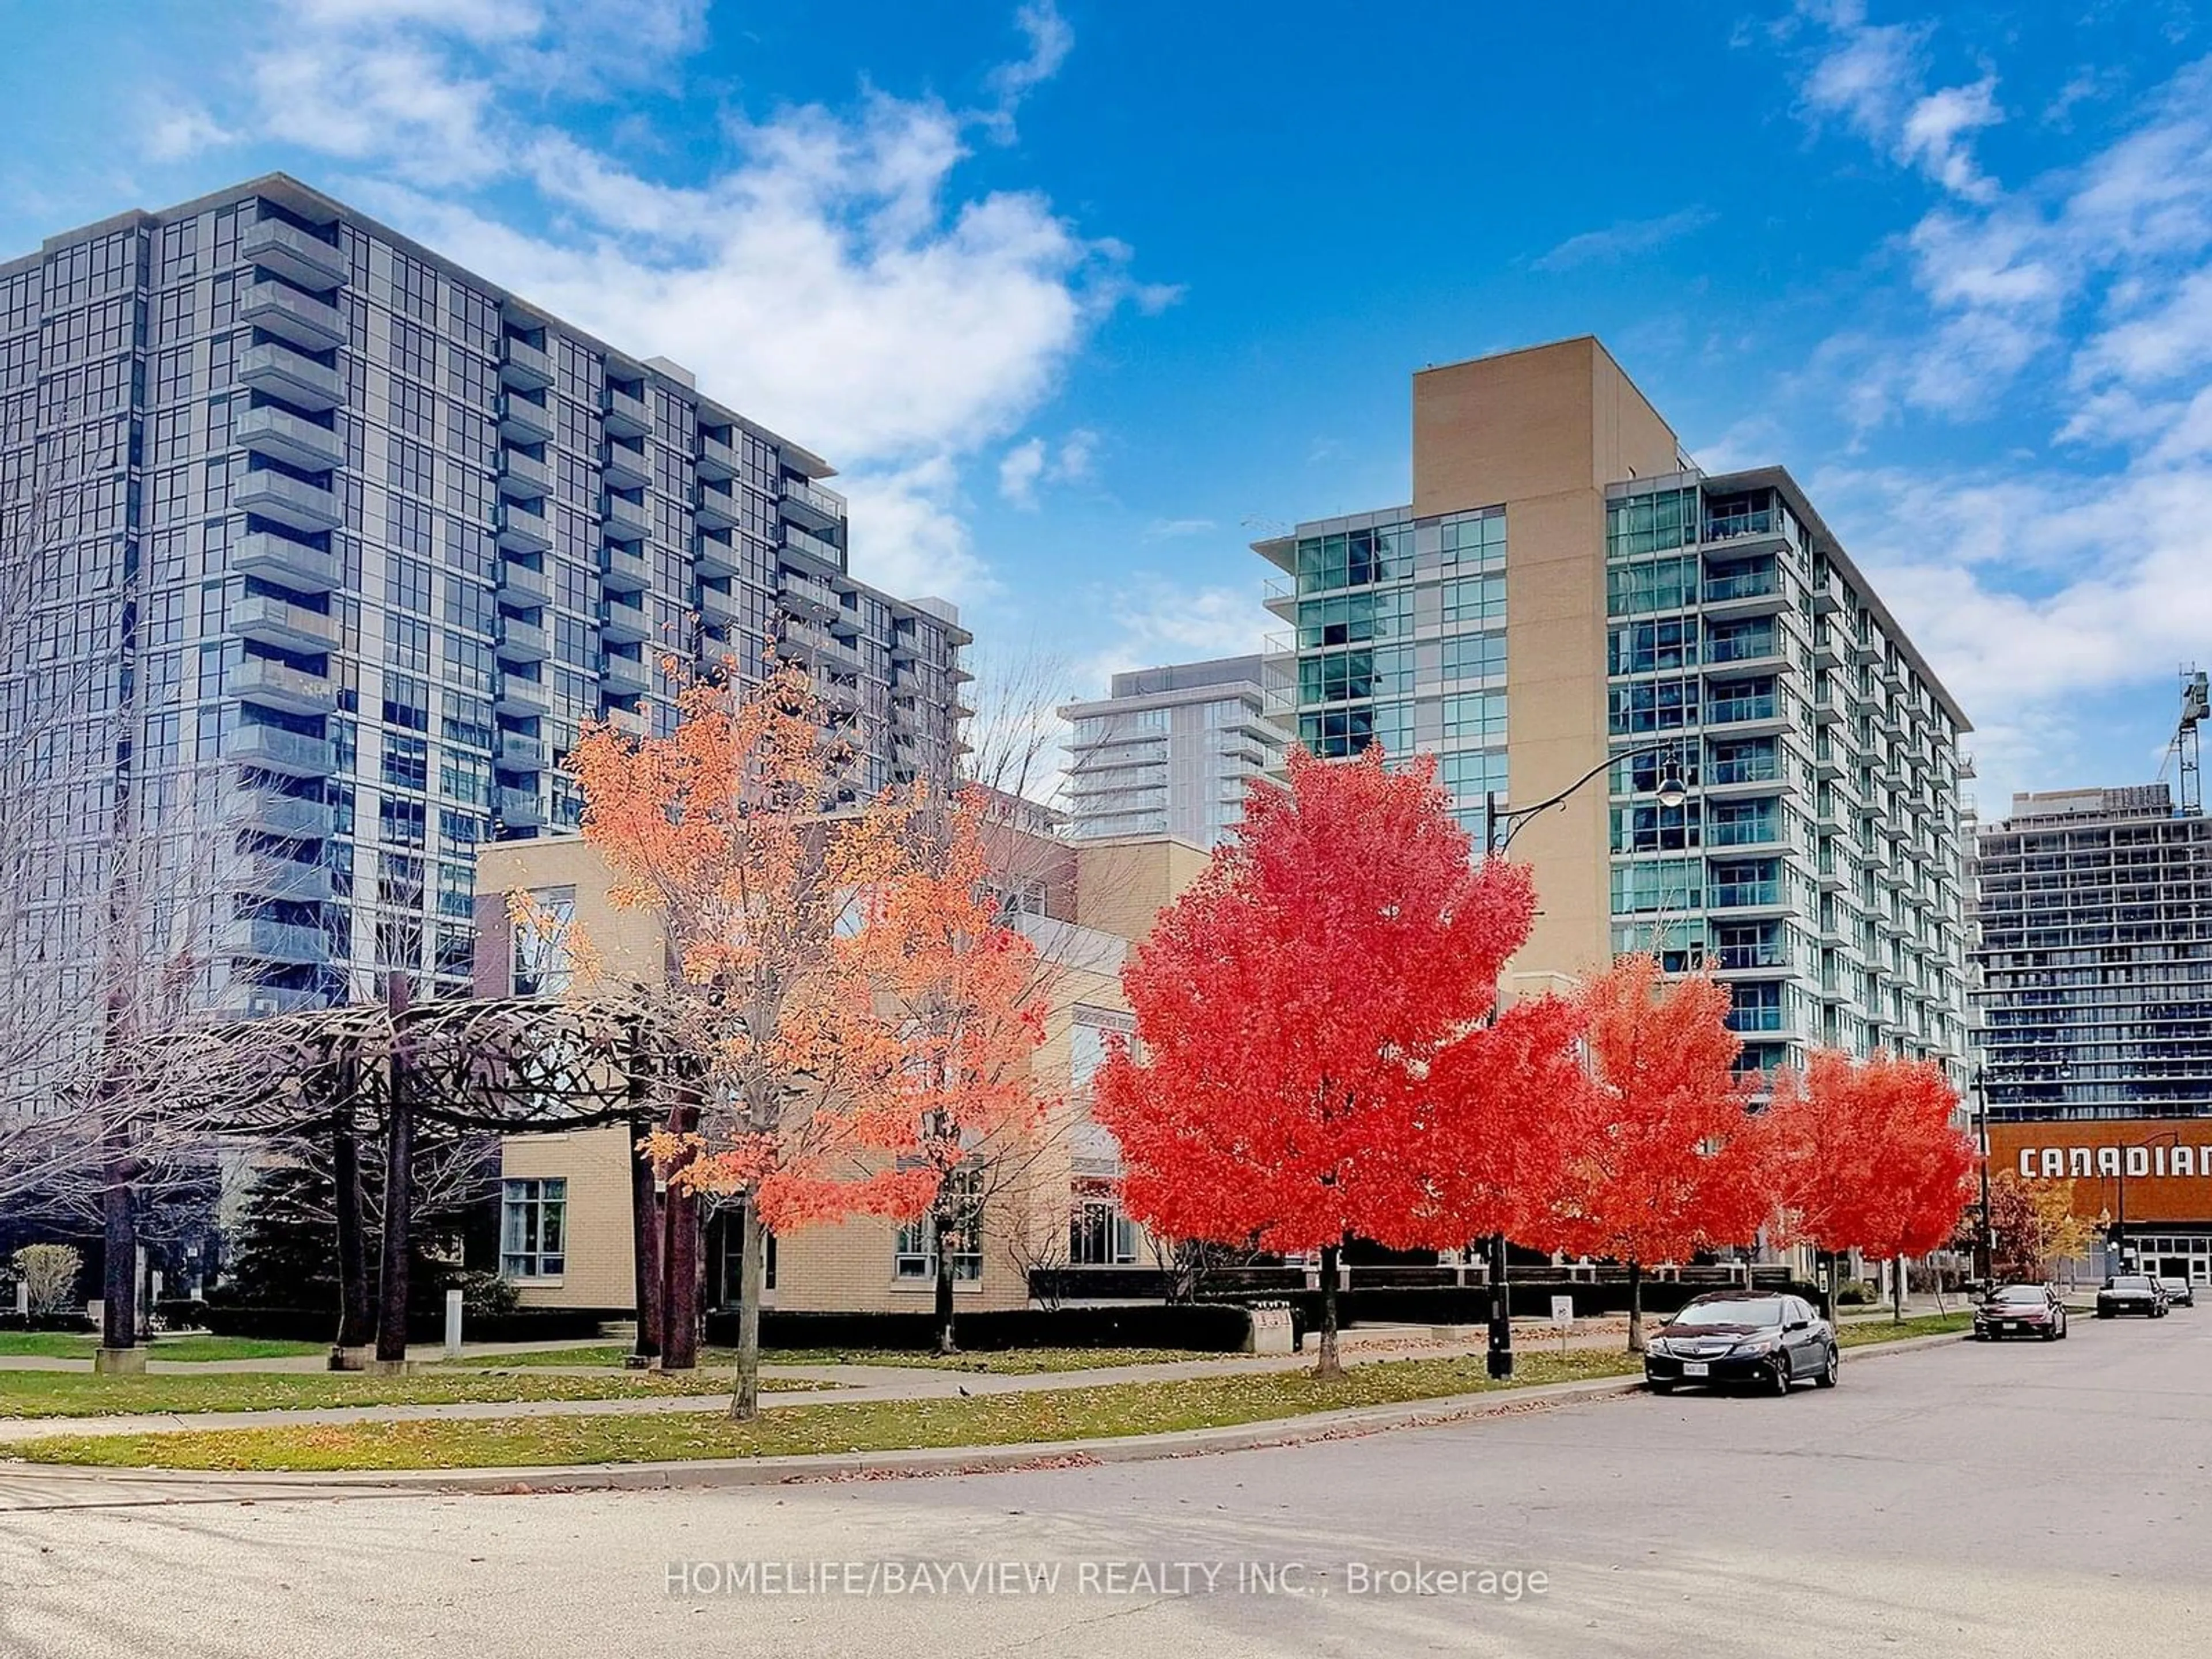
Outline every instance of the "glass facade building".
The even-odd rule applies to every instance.
[[[949,605],[885,595],[848,574],[846,510],[823,459],[702,393],[678,364],[630,356],[290,179],[274,174],[160,213],[133,213],[51,239],[39,252],[0,265],[0,480],[19,649],[1,672],[14,787],[44,790],[10,949],[68,999],[93,983],[86,964],[131,848],[173,834],[191,843],[166,866],[180,882],[163,937],[198,929],[188,960],[202,1006],[252,1012],[359,999],[398,969],[428,994],[464,993],[470,975],[477,845],[574,825],[580,806],[562,760],[586,720],[642,731],[667,720],[661,659],[759,676],[769,648],[807,663],[830,715],[864,753],[856,789],[951,776],[958,748],[966,635]]]
[[[1284,573],[1267,585],[1268,608],[1296,631],[1273,641],[1269,685],[1299,739],[1320,755],[1433,753],[1456,814],[1479,841],[1513,827],[1512,855],[1534,866],[1540,911],[1529,942],[1507,971],[1516,989],[1555,988],[1623,951],[1651,951],[1672,971],[1707,970],[1729,984],[1747,1069],[1799,1064],[1814,1046],[1960,1060],[1965,1052],[1961,740],[1968,721],[1784,470],[1707,477],[1687,462],[1669,428],[1595,341],[1587,337],[1416,374],[1413,501],[1408,507],[1308,523],[1255,548]],[[1520,809],[1557,797],[1564,803],[1524,820]]]
[[[1210,848],[1241,820],[1245,793],[1252,781],[1279,768],[1288,736],[1267,713],[1261,657],[1249,656],[1165,666],[1114,675],[1109,699],[1072,704],[1058,711],[1070,724],[1066,804],[1069,834],[1083,838],[1168,835]]]

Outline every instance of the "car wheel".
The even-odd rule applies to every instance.
[[[2047,1326],[2040,1334],[2043,1340],[2055,1340],[2062,1333],[2062,1327],[2056,1322]]]
[[[1837,1386],[1839,1376],[1839,1346],[1831,1344],[1823,1369],[1815,1376],[1816,1386],[1824,1389],[1832,1389]]]
[[[1771,1392],[1778,1395],[1785,1395],[1790,1392],[1791,1382],[1791,1371],[1788,1357],[1778,1355],[1771,1368],[1768,1385]]]
[[[2057,1328],[2057,1336],[2060,1340],[2065,1340],[2068,1333],[2068,1319],[2063,1312],[2058,1319]]]

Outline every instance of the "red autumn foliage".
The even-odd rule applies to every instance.
[[[1959,1097],[1937,1065],[1880,1054],[1861,1062],[1832,1050],[1814,1054],[1803,1075],[1779,1075],[1765,1123],[1784,1233],[1832,1253],[1853,1249],[1879,1260],[1922,1255],[1949,1241],[1972,1195],[1969,1176],[1976,1158],[1973,1141],[1954,1121]]]
[[[1290,759],[1290,789],[1255,788],[1241,829],[1197,883],[1164,912],[1123,975],[1140,1049],[1112,1053],[1097,1079],[1096,1115],[1121,1141],[1127,1208],[1156,1231],[1173,1237],[1247,1242],[1279,1252],[1334,1246],[1352,1232],[1394,1246],[1462,1243],[1474,1231],[1453,1206],[1481,1207],[1498,1165],[1468,1180],[1449,1164],[1474,1142],[1454,1109],[1502,1115],[1505,1097],[1484,1083],[1476,1046],[1504,1054],[1541,1048],[1545,1030],[1531,1013],[1495,1040],[1482,1029],[1502,964],[1525,938],[1534,908],[1528,872],[1495,859],[1476,863],[1425,757],[1393,773],[1376,750],[1353,763],[1327,764],[1298,750]]]
[[[1702,975],[1668,981],[1654,958],[1632,955],[1588,981],[1579,997],[1589,1060],[1589,1086],[1568,1102],[1567,1147],[1547,1217],[1525,1224],[1522,1237],[1536,1246],[1644,1265],[1685,1259],[1700,1249],[1749,1243],[1768,1216],[1769,1202],[1747,1085],[1731,1071],[1741,1044],[1726,1025],[1727,988]]]

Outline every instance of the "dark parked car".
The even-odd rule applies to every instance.
[[[2165,1292],[2171,1306],[2194,1308],[2193,1285],[2185,1278],[2161,1277],[2158,1281],[2160,1287]]]
[[[2067,1333],[2067,1312],[2057,1295],[2045,1285],[2018,1284],[1996,1287],[1974,1310],[1973,1336],[1979,1340],[2015,1335],[2036,1335],[2046,1340],[2063,1340]]]
[[[2096,1317],[2112,1318],[2123,1314],[2138,1314],[2151,1317],[2164,1317],[2169,1311],[2168,1299],[2156,1279],[2142,1274],[2120,1274],[2106,1279],[2096,1298]]]
[[[1644,1363],[1647,1384],[1654,1393],[1668,1393],[1680,1383],[1752,1382],[1778,1394],[1786,1393],[1793,1382],[1809,1378],[1820,1387],[1834,1387],[1838,1376],[1840,1353],[1834,1330],[1805,1300],[1793,1295],[1717,1292],[1690,1300],[1648,1343]]]

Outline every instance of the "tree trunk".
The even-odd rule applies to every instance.
[[[1630,1296],[1630,1304],[1627,1341],[1629,1352],[1640,1354],[1645,1352],[1645,1339],[1641,1298],[1642,1273],[1640,1261],[1632,1258],[1627,1264]]]
[[[637,1328],[632,1358],[641,1366],[659,1357],[663,1346],[661,1236],[663,1226],[652,1162],[637,1146],[647,1130],[642,1117],[632,1117],[628,1124],[630,1145],[631,1200],[634,1240],[634,1280]]]
[[[380,1298],[375,1349],[379,1363],[395,1364],[405,1360],[411,1232],[413,1121],[410,1070],[398,1033],[398,1022],[409,1006],[408,982],[404,975],[394,972],[389,979],[388,1002],[394,1025],[393,1049],[390,1056]]]
[[[672,1181],[665,1195],[664,1288],[662,1300],[661,1365],[664,1370],[691,1370],[697,1365],[699,1340],[698,1285],[700,1257],[700,1206],[697,1194],[686,1185]]]
[[[127,1127],[118,1121],[107,1130],[102,1195],[104,1246],[103,1296],[104,1306],[100,1346],[112,1349],[128,1349],[137,1346],[137,1237]]]
[[[950,1216],[940,1212],[933,1218],[936,1245],[936,1267],[933,1315],[936,1332],[933,1352],[940,1358],[958,1352],[955,1334],[954,1274],[957,1235]]]
[[[1905,1258],[1900,1253],[1893,1259],[1892,1267],[1893,1283],[1893,1323],[1901,1324],[1905,1320],[1906,1268]]]
[[[1316,1377],[1326,1379],[1340,1377],[1342,1374],[1338,1340],[1338,1285],[1340,1244],[1333,1243],[1323,1246],[1321,1252],[1320,1283],[1322,1313],[1318,1357],[1315,1374]]]
[[[367,1273],[362,1186],[358,1134],[349,1111],[338,1120],[332,1131],[332,1160],[337,1261],[340,1285],[340,1316],[335,1346],[342,1350],[365,1347],[372,1339],[373,1328]]]
[[[737,1377],[729,1413],[732,1420],[750,1421],[759,1415],[760,1304],[764,1288],[766,1241],[756,1206],[750,1197],[744,1201],[741,1216],[741,1251]]]

